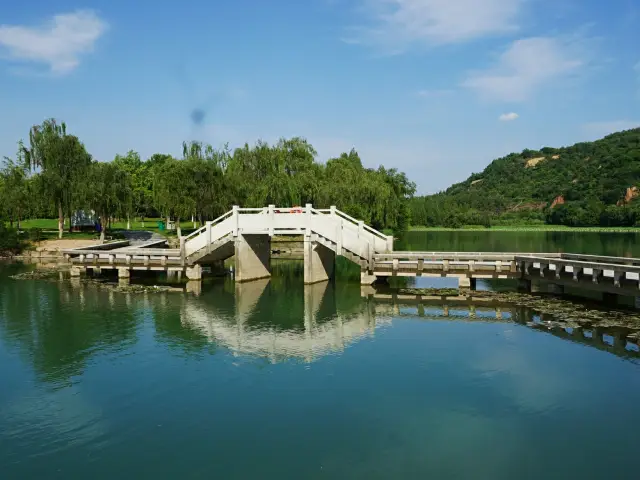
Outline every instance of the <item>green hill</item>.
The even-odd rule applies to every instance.
[[[579,143],[569,147],[527,150],[494,160],[483,172],[471,175],[467,180],[453,185],[443,192],[423,197],[417,197],[412,200],[412,221],[414,225],[447,226],[502,224],[546,223],[576,226],[623,226],[640,225],[640,201],[635,201],[640,183],[640,128],[612,134],[598,141]]]

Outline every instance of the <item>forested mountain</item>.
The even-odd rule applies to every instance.
[[[412,220],[415,225],[441,225],[454,227],[469,224],[488,225],[492,223],[548,223],[578,226],[585,225],[626,226],[640,224],[640,200],[636,199],[640,182],[640,128],[613,134],[594,142],[585,142],[562,148],[543,148],[539,150],[526,150],[495,160],[482,172],[471,175],[467,180],[453,185],[443,192],[425,197],[417,197],[412,200]]]

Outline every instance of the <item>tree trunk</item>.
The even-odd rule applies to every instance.
[[[145,215],[141,216],[141,221],[142,227],[144,230],[145,226],[145,216],[143,216]]]
[[[64,224],[64,216],[63,211],[62,202],[58,201],[58,225],[59,238],[60,240],[63,236]]]
[[[177,235],[179,239],[181,236],[180,218],[181,217],[177,217],[176,221],[176,225]]]
[[[195,215],[192,215],[192,219],[193,229],[196,229],[197,227],[195,217]]]
[[[127,230],[130,230],[131,228],[130,217],[128,213],[127,215]]]
[[[105,223],[106,218],[103,216],[101,216],[99,217],[100,221],[100,227],[101,225],[100,234],[100,243],[104,243],[105,241]]]

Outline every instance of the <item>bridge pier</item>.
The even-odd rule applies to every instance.
[[[130,269],[125,267],[122,267],[117,269],[118,275],[118,281],[120,285],[126,285],[130,282],[131,273]]]
[[[121,279],[129,279],[131,275],[130,269],[128,268],[119,268],[117,269],[118,273],[118,278]]]
[[[335,269],[335,253],[330,249],[319,243],[312,241],[307,237],[304,241],[304,284],[311,284],[326,281],[333,277]]]
[[[235,281],[242,282],[268,278],[271,276],[270,265],[270,235],[254,234],[248,235],[238,234],[235,241]]]
[[[185,271],[187,279],[191,281],[197,281],[202,279],[202,266],[198,264],[186,268],[186,271]]]
[[[196,296],[200,295],[202,291],[202,282],[198,280],[189,280],[186,284],[186,291]]]
[[[73,266],[75,267],[71,267],[70,272],[70,276],[73,277],[80,277],[81,275],[85,270],[83,267],[79,267]]]
[[[361,274],[361,285],[371,285],[376,282],[376,281],[378,277],[372,273],[368,271],[362,271]],[[384,278],[386,277],[381,277]]]

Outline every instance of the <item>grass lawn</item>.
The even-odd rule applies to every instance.
[[[28,230],[35,228],[39,228],[43,230],[42,238],[57,238],[58,219],[28,219],[21,222],[21,230]],[[131,230],[143,230],[156,232],[168,236],[172,236],[176,235],[176,231],[159,231],[158,224],[162,219],[157,218],[145,219],[144,223],[139,220],[131,220]],[[89,238],[98,237],[97,232],[71,232],[65,231],[62,238]],[[180,224],[184,234],[194,230],[192,221],[181,221]],[[119,221],[112,223],[111,230],[125,230],[127,226],[126,221]],[[68,228],[68,219],[65,220],[65,228]]]
[[[444,227],[434,227],[414,226],[410,227],[410,231],[492,231],[515,232],[559,232],[563,231],[570,232],[599,232],[640,233],[640,227],[573,227],[558,225],[545,225],[537,224],[535,225],[516,225],[494,226],[487,228],[475,225],[461,227],[457,229]]]

